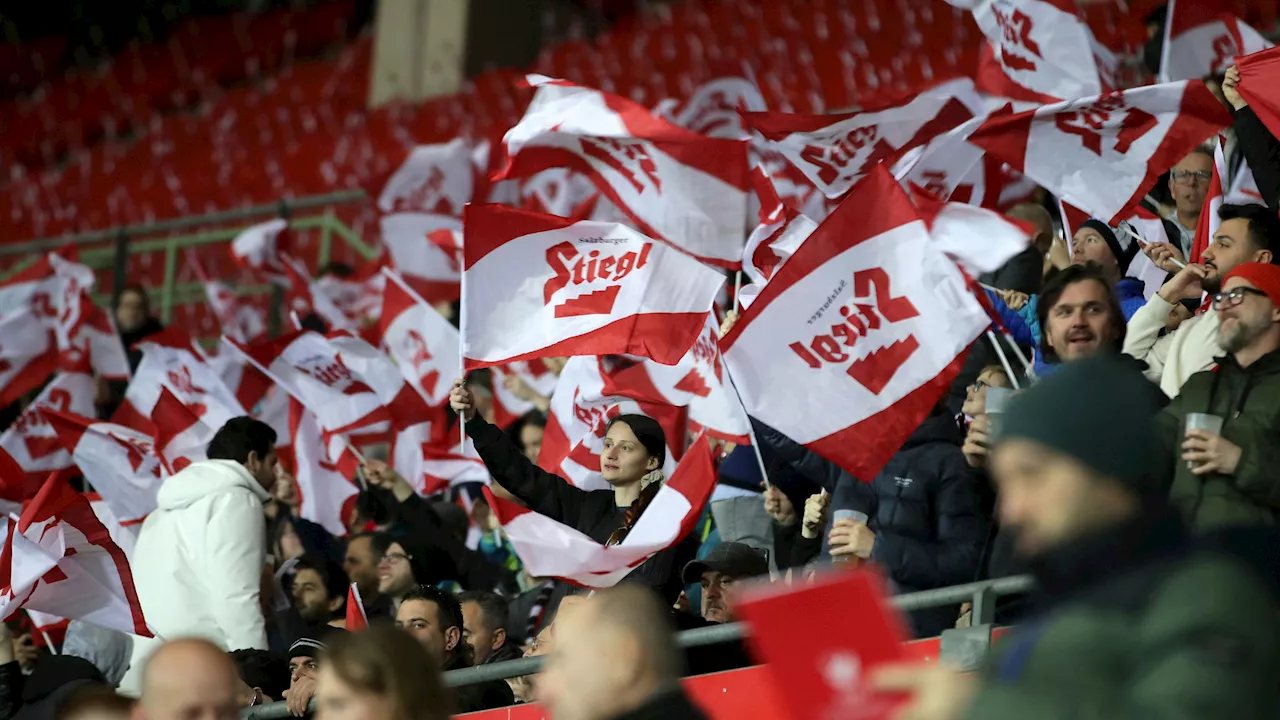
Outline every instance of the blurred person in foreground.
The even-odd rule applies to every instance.
[[[255,697],[259,700],[258,704],[268,704],[283,698],[291,683],[291,672],[286,658],[269,651],[250,649],[233,650],[229,655],[235,664],[241,681],[253,691]]]
[[[219,429],[207,447],[207,460],[196,462],[163,481],[156,496],[157,507],[143,522],[131,562],[138,597],[151,627],[162,638],[202,636],[226,650],[268,647],[260,594],[266,557],[266,534],[263,507],[276,480],[276,433],[268,424],[246,417],[236,417]],[[134,640],[131,666],[121,683],[122,693],[136,694],[139,672],[158,641],[139,637]]]
[[[1169,498],[1196,530],[1229,525],[1276,525],[1280,503],[1280,351],[1280,265],[1245,262],[1226,275],[1221,292],[1212,297],[1212,311],[1218,315],[1218,344],[1226,351],[1214,368],[1191,376],[1168,407],[1157,418],[1158,439],[1161,448],[1156,458],[1157,477],[1173,480]],[[1221,430],[1216,434],[1203,429],[1185,430],[1188,413],[1205,413],[1223,419]]]
[[[58,720],[130,720],[134,712],[134,701],[118,694],[111,687],[101,686],[89,686],[73,692],[54,717]]]
[[[462,641],[464,622],[462,610],[457,600],[449,593],[427,585],[418,585],[407,592],[397,610],[396,625],[418,641],[443,671],[473,667],[474,661],[471,646]],[[495,680],[455,688],[457,711],[464,713],[509,706],[515,703],[510,686],[503,681]]]
[[[682,573],[684,584],[700,584],[700,618],[684,612],[676,612],[676,626],[682,630],[736,621],[735,609],[737,597],[743,584],[757,578],[767,582],[769,578],[768,562],[763,554],[746,544],[730,542],[722,542],[712,548],[705,558],[688,563]],[[685,649],[685,656],[690,676],[745,667],[754,664],[740,639]]]
[[[347,633],[335,638],[321,658],[316,691],[316,720],[445,720],[450,716],[453,706],[436,660],[408,635],[390,626],[376,626],[358,633]]]
[[[1146,466],[1154,439],[1153,417],[1158,408],[1134,367],[1114,358],[1099,357],[1073,363],[1011,400],[1002,437],[993,452],[991,466],[998,488],[1001,522],[1018,528],[1018,551],[1029,558],[1036,584],[1032,599],[1035,612],[992,647],[992,654],[980,674],[962,674],[945,665],[902,664],[878,669],[870,681],[879,688],[913,696],[900,716],[915,720],[1061,718],[1275,718],[1280,641],[1275,590],[1254,567],[1235,556],[1192,545],[1181,518],[1167,503],[1165,486],[1151,480]]]
[[[521,652],[517,644],[508,637],[505,626],[509,616],[509,606],[505,599],[492,592],[480,591],[466,591],[457,596],[463,616],[462,640],[472,648],[475,665],[496,663],[521,658]]]
[[[254,703],[252,699],[245,701],[244,692],[247,686],[239,679],[236,667],[226,652],[204,639],[186,638],[166,642],[153,652],[140,670],[141,696],[134,709],[134,720],[238,720],[241,707]]]
[[[559,606],[555,614],[535,636],[523,654],[523,658],[538,657],[547,655],[554,649],[556,620],[566,617],[579,611],[587,600],[587,596],[566,596]],[[536,675],[526,675],[506,679],[517,701],[523,703],[534,702]]]
[[[676,644],[669,611],[650,588],[622,585],[600,592],[587,599],[580,610],[557,620],[556,644],[541,675],[537,678],[535,694],[554,720],[638,720],[642,718],[701,719],[707,716],[684,695],[680,684],[681,654]]]
[[[1217,210],[1221,223],[1202,256],[1200,264],[1189,264],[1180,270],[1170,264],[1168,244],[1152,243],[1146,250],[1157,266],[1177,273],[1130,318],[1123,346],[1123,352],[1147,363],[1147,377],[1158,384],[1168,397],[1176,396],[1185,382],[1195,373],[1210,369],[1223,350],[1218,341],[1219,315],[1204,308],[1173,331],[1162,336],[1170,312],[1182,299],[1199,299],[1204,292],[1211,296],[1221,291],[1223,278],[1242,263],[1276,263],[1276,249],[1280,247],[1280,221],[1275,212],[1261,206],[1224,204]]]

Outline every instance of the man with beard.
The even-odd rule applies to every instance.
[[[1147,363],[1146,375],[1170,397],[1176,396],[1189,377],[1213,366],[1215,358],[1224,352],[1218,337],[1219,314],[1202,307],[1197,315],[1185,321],[1173,332],[1160,337],[1169,313],[1175,304],[1185,298],[1199,298],[1203,292],[1211,296],[1222,290],[1222,279],[1243,263],[1275,263],[1275,248],[1280,245],[1280,218],[1262,205],[1226,205],[1218,209],[1221,223],[1208,248],[1204,251],[1201,264],[1189,264],[1164,285],[1161,290],[1130,318],[1123,348],[1125,353]]]
[[[1104,270],[1096,262],[1082,265],[1072,265],[1052,278],[1041,294],[1037,308],[1037,318],[1041,328],[1040,349],[1045,361],[1051,363],[1070,362],[1101,353],[1116,353],[1124,341],[1126,328],[1118,297]]]
[[[1212,307],[1218,318],[1218,342],[1226,352],[1213,370],[1195,373],[1157,420],[1161,449],[1159,456],[1161,478],[1173,478],[1169,499],[1197,531],[1230,525],[1275,525],[1280,497],[1280,397],[1280,273],[1280,265],[1245,262],[1227,275],[1221,292],[1213,296]],[[1198,429],[1184,430],[1188,413],[1206,413],[1222,419],[1222,428],[1216,433]]]

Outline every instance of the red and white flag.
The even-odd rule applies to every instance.
[[[153,411],[163,389],[168,389],[180,403],[190,409],[205,424],[215,429],[221,428],[228,420],[248,414],[239,400],[214,369],[197,353],[188,336],[173,326],[137,344],[144,354],[126,391],[124,400],[111,421],[145,433],[154,433],[155,427],[151,422]]]
[[[935,246],[923,221],[885,166],[869,175],[784,265],[719,344],[747,412],[868,482],[930,411],[957,374],[968,346],[991,322],[971,293],[960,270]]]
[[[72,490],[63,476],[50,475],[36,496],[24,504],[21,518],[8,522],[8,534],[0,559],[0,572],[4,572],[4,613],[6,617],[19,607],[64,618],[81,620],[103,627],[146,637],[154,636],[146,622],[134,585],[128,559],[96,516],[85,498]]]
[[[86,289],[77,288],[64,294],[55,332],[59,354],[59,365],[64,369],[76,369],[86,360],[97,375],[110,379],[127,380],[130,376],[130,368],[127,355],[113,318],[108,312],[93,303]]]
[[[985,106],[970,80],[962,79],[944,83],[919,94],[908,103],[895,107],[841,114],[813,115],[796,115],[784,113],[747,113],[746,121],[766,138],[828,198],[840,198],[876,165],[882,162],[894,163],[907,152],[972,119],[986,114]]]
[[[489,484],[490,475],[485,465],[479,458],[469,437],[464,445],[456,442],[457,434],[452,432],[449,439],[455,441],[451,447],[435,434],[441,429],[438,415],[437,419],[412,426],[396,434],[392,450],[392,463],[397,472],[408,481],[417,494],[429,495],[447,490],[452,487],[472,483]]]
[[[1161,82],[1200,79],[1224,72],[1233,65],[1237,56],[1244,56],[1273,47],[1272,43],[1233,14],[1239,7],[1238,3],[1227,0],[1170,0],[1164,31],[1163,53],[1158,74]]]
[[[1182,159],[1186,154],[1231,122],[1229,114],[1201,81],[1191,81],[1146,87],[1050,105],[1032,111],[990,117],[968,140],[1069,202],[1112,225],[1130,214],[1161,174]]]
[[[85,478],[100,494],[123,525],[141,522],[156,506],[156,495],[165,476],[164,467],[156,450],[154,437],[120,425],[97,421],[88,417],[47,409],[43,413]]]
[[[987,38],[982,60],[991,66],[979,74],[978,87],[993,95],[1023,100],[1050,102],[1097,95],[1115,87],[1107,81],[1114,72],[1115,60],[1111,53],[1098,44],[1089,28],[1076,12],[1074,0],[982,0],[975,2],[961,0],[947,0],[951,5],[972,10],[975,22]]]
[[[289,279],[288,304],[291,311],[300,317],[313,313],[322,319],[330,330],[338,330],[355,329],[356,325],[350,316],[341,310],[331,297],[312,280],[306,267],[300,260],[288,255],[281,255],[281,261],[284,266],[286,275]]]
[[[683,102],[672,99],[663,100],[656,105],[652,113],[677,125],[704,136],[731,140],[750,139],[750,133],[743,120],[741,112],[762,112],[768,107],[760,90],[752,80],[742,77],[727,76],[712,80],[700,86]]]
[[[432,303],[455,301],[460,297],[461,265],[460,255],[432,239],[462,231],[462,222],[454,217],[421,213],[398,213],[383,216],[380,221],[383,242],[391,258],[392,265],[418,293]]]
[[[734,268],[740,260],[747,206],[748,174],[746,141],[706,138],[656,117],[639,104],[611,94],[542,76],[529,76],[527,81],[538,89],[521,121],[507,133],[504,139],[509,161],[500,178],[528,177],[551,168],[565,167],[587,176],[601,193],[629,217],[641,234],[671,244],[703,261]]]
[[[192,463],[207,459],[207,447],[222,425],[211,425],[206,419],[207,413],[201,414],[198,408],[185,403],[166,387],[162,387],[158,399],[152,409],[150,418],[155,431],[155,447],[168,474],[176,474]]]
[[[447,143],[414,147],[399,167],[388,179],[377,198],[378,209],[384,213],[431,213],[460,216],[465,204],[472,201],[474,189],[474,174],[472,164],[472,147],[465,139],[457,138]]]
[[[588,177],[567,168],[551,168],[523,179],[520,183],[521,200],[520,207],[526,210],[577,219],[588,219],[580,216],[585,203],[598,195],[594,185]]]
[[[287,287],[289,280],[280,256],[282,252],[292,251],[292,236],[286,220],[278,218],[248,227],[233,239],[230,250],[233,262],[239,267],[276,284]]]
[[[585,489],[601,489],[609,487],[600,472],[600,456],[610,420],[622,414],[641,414],[651,417],[663,427],[668,446],[662,469],[669,474],[683,455],[687,429],[688,410],[670,404],[651,402],[605,393],[607,372],[602,358],[580,356],[570,358],[562,371],[556,392],[552,398],[538,461],[540,467],[563,477],[576,486]],[[630,392],[633,397],[641,396],[640,392]],[[611,362],[624,359],[610,357]],[[614,380],[613,387],[617,387],[620,381]]]
[[[431,405],[439,405],[446,400],[452,385],[452,377],[458,373],[460,350],[459,331],[444,318],[410,287],[406,281],[393,271],[383,269],[386,281],[379,327],[384,345],[406,382],[419,389],[424,399]]]
[[[1274,137],[1280,137],[1280,93],[1276,89],[1280,80],[1280,48],[1273,48],[1242,57],[1236,59],[1236,65],[1240,72],[1239,93]]]
[[[27,268],[0,284],[0,316],[6,316],[21,308],[27,308],[51,329],[55,327],[62,308],[62,298],[82,288],[92,290],[97,280],[91,268],[77,262],[78,256],[74,245],[61,250],[47,253]]]
[[[1038,231],[1031,223],[1009,218],[997,212],[980,207],[957,202],[943,202],[925,192],[915,192],[913,200],[922,218],[926,221],[933,247],[945,253],[971,276],[994,271],[1027,248],[1031,239]]]
[[[368,619],[357,584],[352,582],[349,589],[346,606],[346,612],[344,628],[349,632],[356,632],[368,629]]]
[[[1227,177],[1225,157],[1223,153],[1221,140],[1215,137],[1214,148],[1214,161],[1212,169],[1212,175],[1198,222],[1192,246],[1190,263],[1200,263],[1204,252],[1209,246],[1221,223],[1218,212],[1226,200],[1223,186],[1224,178]]]
[[[485,496],[529,574],[541,577],[555,577],[583,587],[604,588],[613,586],[653,555],[674,545],[690,533],[706,505],[716,481],[709,443],[703,438],[696,441],[621,543],[613,546],[604,546],[575,529],[495,496],[485,487]]]
[[[723,274],[624,225],[580,222],[492,205],[468,206],[466,217],[464,312],[461,325],[462,348],[466,370],[541,357],[618,354],[642,355],[666,364],[676,364],[694,342],[724,280]]]
[[[911,151],[892,166],[892,174],[906,187],[917,186],[942,200],[994,207],[987,191],[986,163],[981,149],[969,143],[967,138],[990,117],[982,114],[935,138],[925,145]]]
[[[36,398],[0,436],[0,450],[8,454],[27,476],[28,480],[41,481],[51,472],[70,468],[73,464],[70,454],[64,449],[57,435],[41,411],[46,408],[86,416],[94,415],[93,391],[94,383],[91,375],[83,372],[59,372]]]
[[[218,319],[223,333],[241,342],[255,342],[266,337],[268,330],[266,318],[261,310],[248,303],[241,302],[227,284],[210,278],[201,264],[193,255],[190,260],[195,270],[197,277],[205,286],[207,303]]]
[[[702,334],[679,364],[672,366],[662,365],[646,360],[610,371],[604,378],[603,393],[650,403],[687,406],[689,423],[694,427],[705,429],[710,436],[739,444],[750,444],[750,425],[741,401],[725,372],[718,344],[719,329],[714,317],[709,315]]]
[[[320,524],[329,532],[340,537],[347,533],[344,520],[348,515],[359,488],[350,480],[354,467],[339,468],[337,464],[330,460],[322,432],[315,415],[295,399],[289,399],[289,434],[294,462],[294,474],[298,496],[298,515],[304,519]]]
[[[56,368],[57,350],[53,331],[27,307],[20,307],[0,317],[0,407],[17,401],[29,391],[39,386]]]
[[[551,398],[560,377],[540,359],[535,359],[491,367],[490,378],[494,418],[494,424],[505,429],[536,407],[534,402],[524,399],[508,388],[508,383],[517,381],[527,386],[534,392],[544,397]]]
[[[743,270],[750,282],[739,288],[739,303],[745,307],[752,301],[777,270],[818,226],[816,222],[782,202],[776,194],[769,178],[761,167],[757,167],[754,176],[761,201],[760,222],[748,239],[742,263]]]

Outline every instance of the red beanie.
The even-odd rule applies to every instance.
[[[1273,304],[1280,308],[1280,265],[1251,262],[1239,265],[1223,279],[1224,288],[1227,280],[1237,277],[1248,281],[1258,289],[1266,294]]]

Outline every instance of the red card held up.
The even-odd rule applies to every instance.
[[[749,641],[755,656],[765,661],[778,687],[786,690],[791,717],[797,720],[880,720],[891,717],[908,699],[907,695],[879,693],[866,685],[872,669],[882,664],[908,660],[903,647],[907,636],[903,620],[889,602],[884,580],[873,570],[863,570],[827,573],[811,585],[796,587],[769,585],[750,590],[738,601],[737,614],[750,625]]]

